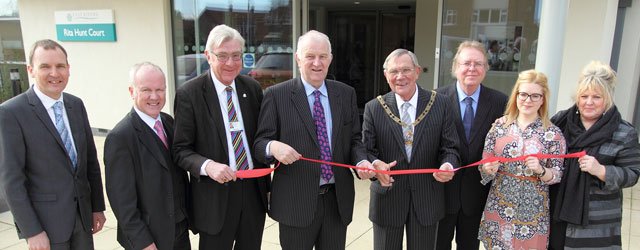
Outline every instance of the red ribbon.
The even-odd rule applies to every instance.
[[[581,151],[574,153],[561,155],[547,154],[534,154],[526,155],[514,158],[498,157],[491,157],[451,170],[442,170],[433,168],[423,169],[393,170],[377,170],[345,164],[301,157],[300,160],[318,163],[359,170],[365,170],[372,171],[376,173],[391,175],[422,174],[430,174],[438,172],[455,172],[461,169],[482,165],[482,164],[496,161],[503,162],[509,162],[522,161],[530,156],[537,157],[538,159],[561,158],[578,158],[586,155],[586,151]],[[275,168],[266,168],[247,170],[238,170],[235,175],[239,178],[256,178],[268,175],[275,171],[280,165],[279,161]]]

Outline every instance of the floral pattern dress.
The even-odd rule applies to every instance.
[[[553,176],[549,181],[543,182],[521,161],[502,163],[497,174],[482,174],[482,185],[493,181],[482,218],[478,237],[483,243],[486,249],[492,250],[505,249],[546,249],[548,242],[550,214],[549,209],[549,194],[548,185],[560,182],[563,169],[563,158],[553,158],[549,159],[540,159],[540,164],[546,168]],[[495,156],[499,157],[514,158],[525,155],[540,153],[545,154],[565,154],[566,145],[562,132],[558,127],[551,125],[545,129],[540,118],[530,124],[523,130],[519,128],[516,121],[506,125],[506,120],[504,116],[495,122],[486,137],[483,158]]]

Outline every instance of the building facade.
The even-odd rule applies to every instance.
[[[264,87],[298,75],[293,57],[297,38],[310,28],[322,31],[331,38],[334,57],[328,77],[345,82],[356,89],[360,108],[369,100],[389,90],[382,73],[382,64],[388,52],[400,47],[416,52],[423,70],[418,83],[427,90],[455,82],[450,73],[452,58],[460,41],[470,39],[482,41],[489,50],[491,68],[484,84],[509,94],[519,71],[535,68],[549,75],[552,95],[550,99],[550,113],[567,108],[571,105],[580,69],[593,59],[610,63],[619,72],[614,101],[625,119],[640,125],[640,104],[638,100],[640,70],[640,0],[364,0],[354,1],[332,0],[138,0],[134,1],[62,0],[55,1],[37,0],[4,0],[17,6],[17,13],[0,13],[0,38],[2,49],[0,56],[3,101],[11,95],[9,71],[13,68],[22,81],[22,92],[28,87],[25,66],[27,56],[15,51],[27,51],[34,41],[45,38],[58,40],[56,12],[106,10],[112,11],[115,28],[115,41],[64,41],[60,43],[68,50],[71,76],[67,91],[80,97],[85,101],[91,124],[95,128],[109,130],[130,110],[131,104],[128,88],[128,69],[137,62],[151,61],[164,69],[169,81],[166,112],[172,113],[175,89],[185,81],[209,69],[203,54],[208,33],[215,25],[226,24],[239,30],[246,40],[243,74],[247,74],[259,80]]]

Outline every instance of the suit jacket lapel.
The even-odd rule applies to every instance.
[[[136,131],[137,136],[139,141],[144,145],[157,161],[164,167],[168,169],[168,166],[165,160],[162,150],[165,150],[161,146],[162,143],[157,135],[154,131],[149,128],[139,116],[133,108],[129,114],[132,125]],[[163,121],[163,126],[165,124]]]
[[[165,118],[163,115],[163,113],[161,113],[162,120],[166,135],[168,144],[170,147],[173,143],[173,136],[174,130],[173,123],[168,122],[168,119],[170,118]]]
[[[391,126],[390,130],[398,145],[406,159],[407,157],[404,145],[404,139],[402,131],[402,126],[398,124],[389,117],[387,115],[385,111],[385,119],[388,119],[389,123]],[[384,96],[384,100],[387,105],[393,114],[400,118],[399,110],[395,98],[395,92],[389,92]]]
[[[40,100],[35,93],[32,86],[27,92],[28,101],[32,108],[34,113],[47,129],[56,140],[60,148],[65,155],[69,161],[69,165],[71,162],[67,155],[66,150],[60,136],[44,106]],[[71,167],[69,167],[66,169],[72,174]]]
[[[463,143],[467,144],[470,142],[467,142],[465,135],[464,127],[462,123],[462,115],[460,112],[460,102],[456,86],[457,83],[455,83],[449,87],[447,93],[448,91],[447,96],[448,96],[450,100],[450,104],[452,105],[453,109],[454,121],[459,137]]]
[[[215,90],[211,76],[209,71],[208,71],[203,82],[203,95],[208,113],[212,122],[215,126],[215,128],[218,132],[219,145],[222,145],[224,152],[228,152],[228,148],[226,138],[226,131],[223,120],[222,115],[228,115],[226,114],[222,114],[220,107],[219,99]]]
[[[293,104],[311,137],[315,143],[315,144],[319,149],[319,144],[317,139],[315,123],[312,117],[311,112],[305,90],[302,82],[300,78],[296,78],[295,86],[292,90],[291,100]]]
[[[255,128],[252,126],[247,126],[247,124],[256,124],[255,120],[258,116],[258,114],[254,114],[254,110],[252,109],[251,105],[248,100],[252,100],[256,98],[252,96],[244,82],[238,76],[235,80],[236,91],[240,107],[240,111],[242,114],[242,119],[245,132],[247,139],[252,138],[249,135],[255,134]],[[250,140],[248,143],[252,143]]]
[[[332,121],[332,138],[331,142],[332,142],[331,148],[335,151],[336,147],[336,142],[337,142],[341,132],[342,121],[341,120],[342,116],[341,115],[341,106],[349,104],[342,104],[341,101],[340,92],[333,88],[333,83],[326,79],[327,90],[330,107],[331,111]]]
[[[86,148],[86,141],[83,125],[83,119],[81,116],[81,112],[72,106],[74,105],[69,101],[65,101],[64,104],[69,122],[69,126],[73,137],[77,157],[78,167],[80,167],[84,164],[79,164],[84,161],[83,156],[87,154],[81,153],[81,149]]]
[[[418,93],[418,97],[416,110],[415,119],[416,119],[422,114],[431,98],[431,93],[423,89],[418,86],[417,89]],[[424,135],[423,131],[425,128],[429,116],[427,113],[427,117],[414,127],[413,149],[415,149]],[[412,154],[412,158],[416,155]],[[412,151],[415,152],[417,151]]]
[[[490,96],[488,91],[483,91],[481,90],[480,94],[473,124],[471,130],[470,141],[469,143],[475,139],[477,133],[476,132],[481,125],[489,118],[489,112],[491,108],[490,101],[491,96]],[[478,138],[483,140],[486,138]],[[479,86],[482,88],[482,85]]]

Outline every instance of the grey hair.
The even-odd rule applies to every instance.
[[[162,69],[158,66],[157,65],[150,62],[144,62],[138,63],[132,66],[129,72],[129,78],[131,86],[135,86],[137,85],[136,80],[136,76],[139,70],[143,68],[147,68],[147,67],[157,71],[163,74],[164,76],[164,73]]]
[[[385,71],[387,70],[388,62],[403,55],[409,55],[415,67],[420,67],[417,57],[414,53],[408,50],[399,48],[393,51],[388,55],[383,64],[383,68]]]
[[[239,42],[243,49],[245,45],[245,40],[237,30],[223,24],[221,24],[214,27],[210,32],[207,39],[206,46],[207,50],[211,51],[215,48],[219,47],[223,42],[234,40]]]
[[[303,57],[302,52],[307,48],[308,42],[313,41],[317,41],[324,42],[328,45],[329,55],[332,52],[330,40],[327,35],[318,31],[314,30],[311,30],[299,37],[298,42],[298,46],[296,52],[297,56],[301,58]]]

